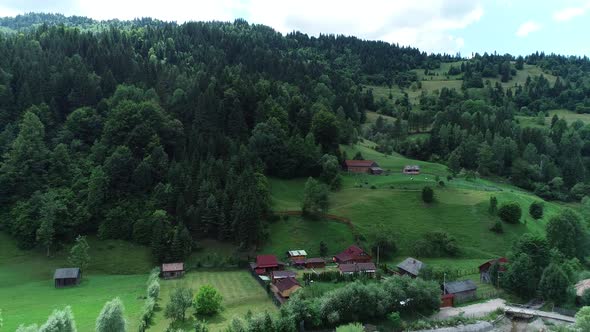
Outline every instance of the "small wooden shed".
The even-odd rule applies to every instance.
[[[444,294],[450,294],[454,295],[454,302],[459,302],[459,303],[468,301],[476,299],[476,293],[477,287],[472,280],[465,280],[459,281],[448,282],[443,285],[443,290]]]
[[[184,268],[184,263],[182,262],[179,262],[175,263],[168,263],[162,264],[161,269],[161,277],[165,279],[179,278],[183,276],[185,271]]]
[[[324,259],[320,258],[310,258],[305,261],[305,267],[309,269],[312,268],[324,268],[326,265],[326,263]]]
[[[408,275],[414,278],[418,276],[420,272],[420,271],[425,265],[424,263],[418,260],[411,257],[408,257],[402,262],[397,265],[399,273],[402,275]]]
[[[294,278],[290,277],[283,279],[278,280],[273,284],[271,286],[271,290],[275,293],[279,294],[282,298],[287,298],[293,293],[301,288],[300,283]]]
[[[60,268],[55,270],[54,277],[54,284],[56,288],[61,288],[70,286],[74,286],[79,284],[81,280],[81,272],[79,268]]]

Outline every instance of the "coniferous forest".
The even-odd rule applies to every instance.
[[[435,94],[423,93],[414,104],[406,94],[394,100],[377,100],[368,85],[396,86],[405,89],[419,80],[412,69],[437,69],[443,63],[464,60],[458,55],[429,55],[417,49],[351,37],[328,35],[312,37],[296,32],[284,36],[268,27],[237,20],[232,23],[213,22],[169,23],[150,19],[100,22],[85,18],[45,14],[29,14],[0,20],[0,212],[6,217],[0,227],[11,234],[22,248],[52,247],[73,241],[77,234],[96,234],[103,239],[123,239],[150,246],[157,261],[184,259],[195,239],[210,238],[229,241],[248,249],[267,238],[264,223],[271,213],[268,177],[290,178],[316,176],[333,185],[325,164],[352,158],[341,153],[338,146],[367,138],[377,143],[379,150],[389,154],[395,151],[414,158],[444,163],[456,174],[463,168],[487,176],[500,176],[548,200],[573,201],[590,194],[590,126],[554,117],[549,128],[524,127],[515,115],[542,115],[550,109],[562,108],[581,113],[590,113],[590,59],[537,53],[522,57],[493,54],[476,55],[449,70],[449,75],[462,75],[464,82],[460,90],[443,88]],[[557,78],[553,84],[542,75],[507,88],[486,81],[492,77],[508,83],[524,65],[535,65]],[[377,111],[397,118],[394,124],[379,122],[363,131],[367,111]],[[430,130],[428,138],[410,140],[409,133]]]

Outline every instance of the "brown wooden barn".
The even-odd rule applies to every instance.
[[[349,172],[356,173],[364,173],[375,174],[375,175],[383,173],[383,169],[381,169],[377,163],[371,160],[345,160],[344,164],[345,166],[345,170]]]
[[[176,263],[168,263],[162,264],[161,269],[161,274],[162,278],[166,279],[179,278],[183,276],[185,271],[184,268],[184,263],[182,262],[178,262]]]
[[[324,268],[326,265],[326,263],[324,259],[320,258],[310,258],[305,261],[305,267],[309,269],[312,268]]]
[[[54,284],[56,288],[60,288],[65,287],[78,285],[81,280],[81,272],[79,268],[60,268],[55,270],[54,275]]]
[[[284,298],[288,298],[292,294],[301,288],[301,286],[295,278],[290,277],[283,279],[278,280],[271,285],[271,290],[279,295]]]
[[[340,264],[359,263],[372,262],[372,257],[362,249],[355,245],[351,245],[346,249],[342,252],[333,257],[334,262]]]
[[[491,266],[495,263],[496,263],[500,264],[499,271],[503,273],[506,269],[505,265],[508,261],[508,259],[504,257],[499,257],[501,258],[490,260],[484,263],[479,266],[480,278],[482,282],[488,283],[491,281],[491,277],[489,274],[489,270]]]
[[[340,264],[338,267],[340,271],[341,274],[349,274],[360,273],[371,274],[371,275],[375,273],[377,269],[374,263],[370,262],[366,263],[360,263],[344,264]]]

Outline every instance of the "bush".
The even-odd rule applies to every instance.
[[[498,219],[490,229],[492,231],[499,234],[502,233],[503,233],[503,228],[502,224]]]
[[[222,296],[213,286],[207,285],[203,285],[199,290],[195,297],[194,304],[196,311],[198,315],[204,315],[211,316],[222,310]]]
[[[387,316],[392,328],[396,330],[401,328],[402,327],[402,323],[400,315],[398,312],[393,312]]]
[[[148,287],[147,291],[147,295],[149,298],[156,299],[159,297],[160,291],[160,285],[158,281],[156,280],[154,280]]]
[[[434,192],[432,188],[428,186],[425,186],[422,190],[422,198],[425,203],[432,203],[434,200]]]
[[[350,324],[341,326],[336,328],[336,332],[363,332],[364,330],[364,328],[362,324],[358,323],[352,323]]]
[[[529,209],[529,213],[531,216],[532,217],[537,220],[542,218],[544,213],[544,204],[541,202],[534,202],[530,205]]]
[[[519,222],[522,214],[522,212],[519,204],[515,202],[510,202],[502,205],[498,212],[499,217],[505,222],[515,224]]]
[[[493,215],[495,215],[497,212],[497,208],[498,202],[496,197],[495,196],[491,196],[490,198],[489,205],[489,213]]]
[[[455,238],[446,232],[442,231],[432,231],[423,235],[423,238],[417,241],[414,246],[414,252],[417,256],[430,257],[434,257],[455,256],[459,253],[459,249],[456,238]]]

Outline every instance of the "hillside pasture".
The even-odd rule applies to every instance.
[[[397,256],[414,255],[413,246],[425,233],[436,230],[443,230],[456,237],[462,250],[459,259],[468,259],[483,260],[505,254],[509,251],[513,241],[526,232],[543,234],[545,225],[550,218],[562,209],[562,205],[545,201],[545,217],[538,221],[532,219],[528,214],[528,208],[531,203],[542,199],[499,179],[483,179],[467,180],[461,177],[447,180],[448,171],[445,165],[408,159],[398,154],[386,155],[373,150],[369,141],[365,141],[361,144],[340,147],[351,157],[359,150],[364,158],[376,161],[381,167],[391,172],[378,176],[363,174],[343,173],[343,186],[341,190],[330,194],[331,205],[329,213],[351,219],[355,229],[361,236],[366,246],[378,235],[384,234],[394,238],[398,248]],[[523,212],[521,222],[515,225],[503,223],[504,234],[497,234],[489,230],[498,217],[488,214],[489,199],[492,195],[497,197],[500,204],[510,201],[519,203]],[[305,179],[289,180],[271,179],[272,193],[275,211],[290,206],[297,206],[297,198],[302,197]],[[423,203],[420,190],[427,185],[435,190],[435,202],[431,204]],[[421,175],[405,175],[401,173],[403,165],[419,164],[422,170]],[[288,230],[279,230],[287,225],[279,224],[271,227],[271,234],[283,232],[289,234]],[[275,190],[275,188],[287,188],[291,190]],[[443,181],[444,185],[439,185],[438,181]],[[310,247],[301,247],[307,251]]]
[[[139,298],[145,294],[147,274],[151,267],[149,252],[146,248],[120,241],[100,241],[89,237],[91,262],[88,272],[83,275],[84,279],[79,286],[55,290],[53,282],[53,273],[56,268],[67,266],[66,261],[67,251],[63,250],[48,259],[42,252],[34,250],[26,251],[18,249],[13,239],[4,233],[0,233],[0,304],[3,314],[5,331],[14,331],[21,324],[43,323],[54,309],[60,309],[70,304],[80,331],[90,331],[94,329],[95,321],[104,303],[118,296],[124,303],[130,330],[136,330],[143,300]]]
[[[212,317],[197,317],[206,321],[210,331],[223,331],[234,317],[243,317],[249,310],[253,313],[276,312],[277,308],[260,284],[245,270],[221,270],[219,271],[202,271],[186,273],[184,277],[180,279],[161,281],[160,307],[165,308],[169,300],[170,294],[175,287],[182,286],[190,287],[195,294],[202,285],[211,285],[217,289],[223,297],[223,302],[224,311]],[[149,330],[156,331],[164,331],[172,322],[164,317],[162,310],[155,315],[155,323]],[[188,331],[193,329],[194,323],[197,318],[194,314],[192,307],[187,313],[187,321],[174,323],[173,327],[182,328]]]
[[[319,248],[320,241],[324,241],[328,247],[328,255],[331,256],[336,254],[355,242],[354,241],[353,233],[348,225],[335,221],[325,219],[311,220],[300,217],[292,216],[285,219],[283,218],[269,225],[269,231],[270,237],[258,252],[263,253],[272,253],[278,255],[279,259],[286,259],[286,251],[293,250],[303,249],[307,251],[309,257],[318,257],[320,253]]]

